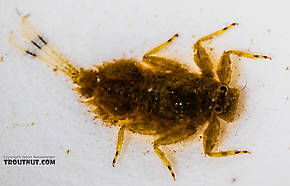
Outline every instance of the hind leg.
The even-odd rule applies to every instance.
[[[121,120],[115,125],[118,125],[122,127],[119,129],[117,141],[116,152],[112,162],[112,166],[114,167],[117,159],[120,153],[122,146],[124,138],[124,133],[126,129],[126,125],[130,125],[128,124],[132,123],[132,120],[127,119]]]
[[[118,134],[118,138],[117,143],[116,151],[115,155],[113,159],[112,165],[114,168],[117,159],[120,153],[123,142],[124,136],[125,128],[123,125],[119,130]]]

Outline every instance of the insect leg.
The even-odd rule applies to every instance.
[[[153,147],[154,145],[154,148],[155,152],[164,163],[169,170],[174,180],[175,180],[175,174],[173,170],[172,171],[172,167],[170,163],[165,156],[165,155],[159,148],[160,145],[155,143],[157,142],[155,140]]]
[[[162,137],[154,141],[153,147],[154,147],[155,152],[163,162],[169,170],[174,180],[175,180],[175,175],[173,171],[172,167],[170,163],[165,156],[165,154],[161,151],[159,147],[163,145],[167,145],[171,144],[176,143],[192,135],[196,132],[196,129],[194,128],[189,128],[181,127],[183,128],[179,128],[171,129],[173,130]]]
[[[224,28],[213,33],[203,37],[196,42],[193,46],[194,56],[194,60],[197,65],[200,69],[203,75],[210,77],[214,77],[213,68],[213,66],[209,56],[205,49],[203,48],[201,43],[204,41],[211,39],[216,36],[220,35],[221,34],[230,28],[238,24],[236,23],[234,23]]]
[[[158,70],[171,72],[174,71],[184,71],[184,67],[183,69],[180,64],[172,60],[164,58],[165,57],[151,56],[161,50],[163,48],[170,44],[172,41],[178,37],[178,34],[175,35],[170,38],[170,39],[165,42],[154,48],[148,52],[143,56],[143,62],[153,67]]]
[[[217,74],[220,81],[221,82],[225,84],[229,84],[231,80],[231,72],[232,74],[230,55],[233,54],[241,57],[254,58],[271,59],[270,57],[262,55],[256,55],[240,51],[236,50],[230,50],[228,51],[224,51],[224,52],[220,59],[217,69]]]
[[[250,152],[243,150],[236,150],[226,151],[212,152],[213,149],[217,141],[217,139],[220,129],[220,124],[217,118],[215,116],[212,121],[209,124],[207,128],[203,134],[203,143],[204,153],[212,157],[222,157],[226,156],[239,154],[244,153],[249,153],[250,155]]]
[[[126,125],[127,125],[133,122],[134,121],[127,119],[123,119],[125,120],[120,120],[115,124],[121,126],[120,130],[119,128],[118,137],[116,151],[112,164],[113,168],[115,164],[118,156],[119,156],[123,142],[125,129],[126,129]]]
[[[153,67],[154,67],[155,70],[158,70],[163,71],[167,73],[178,72],[183,72],[187,70],[179,63],[170,59],[162,58],[164,57],[153,56],[149,56],[145,58],[143,58],[143,62],[144,62],[149,65]]]
[[[125,126],[121,126],[121,128],[119,130],[118,135],[118,139],[117,144],[116,151],[112,164],[113,168],[114,167],[118,156],[119,156],[123,142],[125,129]]]
[[[172,41],[178,37],[178,34],[175,34],[175,35],[170,38],[170,39],[156,47],[151,50],[144,55],[143,58],[145,58],[154,54],[158,52],[163,48],[170,44]]]

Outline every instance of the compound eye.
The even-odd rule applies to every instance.
[[[223,85],[221,85],[220,88],[221,91],[226,93],[228,90],[227,86]]]
[[[223,108],[217,105],[214,107],[215,112],[218,113],[222,113],[223,112]]]

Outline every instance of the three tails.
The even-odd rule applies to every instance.
[[[21,17],[20,27],[22,35],[40,52],[33,52],[29,50],[26,49],[14,41],[12,32],[10,33],[9,42],[16,48],[48,64],[48,65],[53,67],[54,69],[62,71],[66,76],[73,77],[79,70],[79,69],[75,67],[62,57],[60,53],[53,49],[53,47],[49,45],[47,41],[37,32],[33,25],[28,22],[25,15]]]

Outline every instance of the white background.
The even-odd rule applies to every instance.
[[[224,185],[290,185],[290,137],[289,108],[290,72],[286,68],[290,63],[289,10],[290,2],[277,0],[261,1],[246,0],[232,1],[221,0],[217,1],[195,0],[188,1],[128,0],[117,1],[109,0],[64,1],[56,0],[44,1],[34,0],[0,0],[0,55],[4,57],[0,67],[0,185],[161,185]],[[18,51],[8,43],[9,32],[13,31],[16,41],[29,49],[29,44],[23,40],[19,30],[20,19],[16,9],[23,15],[30,14],[28,19],[50,43],[72,61],[87,68],[92,65],[124,57],[140,59],[144,53],[167,39],[177,32],[180,36],[170,47],[160,53],[188,65],[197,70],[192,61],[193,56],[192,43],[201,37],[237,21],[239,25],[205,45],[215,49],[211,53],[212,60],[217,62],[223,50],[236,49],[271,56],[273,60],[261,60],[232,57],[234,73],[233,84],[241,89],[246,85],[241,94],[240,115],[233,123],[222,122],[222,136],[218,148],[224,150],[236,149],[249,150],[253,154],[219,158],[204,157],[200,134],[184,142],[168,146],[162,148],[172,163],[176,176],[176,181],[172,180],[168,170],[154,152],[152,145],[153,137],[126,132],[124,145],[115,168],[110,165],[115,152],[116,140],[118,128],[108,128],[101,125],[99,121],[93,121],[93,117],[79,101],[78,95],[72,89],[71,82],[60,73],[56,73],[39,61]],[[2,155],[56,155],[56,166],[4,166]],[[65,153],[69,148],[70,154]]]

